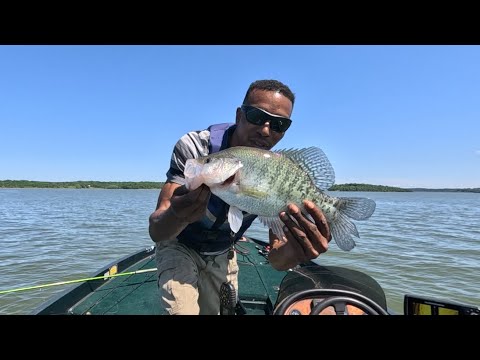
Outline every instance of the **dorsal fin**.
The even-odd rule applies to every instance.
[[[335,175],[333,167],[325,154],[319,147],[309,147],[308,148],[296,149],[285,149],[277,150],[274,152],[284,155],[299,165],[309,176],[314,184],[321,190],[327,190],[335,183]]]

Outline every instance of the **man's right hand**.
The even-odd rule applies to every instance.
[[[175,183],[167,183],[163,186],[158,199],[156,210],[149,216],[149,233],[152,240],[156,242],[175,238],[187,225],[202,218],[206,212],[208,202],[211,194],[210,190],[207,186],[203,185],[192,191],[188,191],[185,187]]]
[[[188,191],[184,185],[175,189],[170,200],[170,205],[169,209],[176,218],[185,223],[191,223],[200,220],[205,215],[208,203],[211,193],[210,189],[205,185],[201,185],[201,186],[192,191]]]

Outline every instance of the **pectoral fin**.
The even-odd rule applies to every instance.
[[[242,224],[243,220],[243,215],[242,211],[234,206],[230,206],[228,214],[228,221],[230,225],[231,230],[236,234],[239,230]]]

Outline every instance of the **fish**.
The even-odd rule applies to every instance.
[[[228,220],[232,233],[237,233],[242,224],[244,213],[256,215],[262,224],[272,229],[275,234],[285,241],[284,225],[279,217],[279,213],[287,210],[287,206],[292,203],[299,207],[303,215],[313,222],[315,222],[303,205],[303,200],[309,200],[322,210],[326,218],[333,238],[340,249],[350,252],[356,245],[352,236],[359,238],[359,233],[353,220],[366,220],[375,212],[376,204],[374,200],[362,197],[336,197],[325,192],[335,183],[335,173],[333,167],[325,154],[319,147],[293,148],[272,151],[253,147],[235,146],[209,155],[186,160],[185,166],[185,185],[188,190],[193,190],[205,183],[213,193],[229,205]]]

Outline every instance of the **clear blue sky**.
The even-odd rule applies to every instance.
[[[163,46],[0,46],[0,179],[59,181],[91,180],[106,181],[164,181],[173,145],[185,132],[203,129],[213,123],[234,121],[236,108],[242,101],[249,84],[256,79],[275,78],[289,85],[297,97],[292,126],[276,148],[318,146],[325,151],[335,170],[337,184],[355,182],[407,187],[480,187],[480,46],[301,46],[297,45],[281,46]]]

